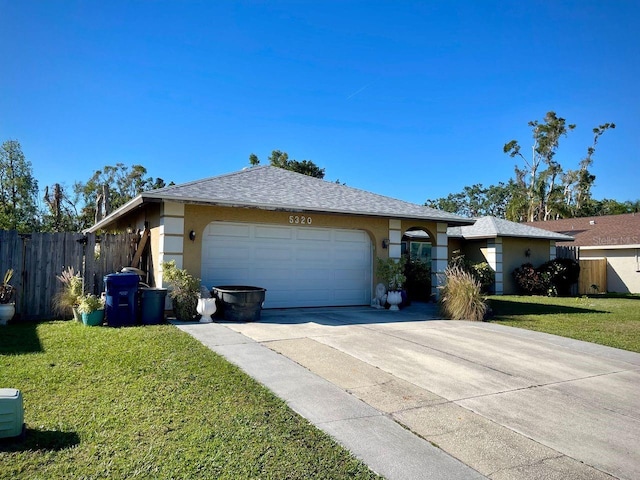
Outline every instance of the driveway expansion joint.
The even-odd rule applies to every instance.
[[[573,460],[569,457],[563,454],[559,454],[555,456],[551,456],[537,460],[537,461],[529,463],[524,463],[520,465],[516,466],[508,467],[496,470],[487,474],[488,478],[501,472],[506,472],[513,471],[519,468],[528,467],[534,467],[540,465],[542,465],[550,460],[567,458]]]

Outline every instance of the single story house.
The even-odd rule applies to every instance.
[[[405,233],[419,230],[428,234],[432,272],[432,293],[437,296],[437,287],[449,259],[448,228],[473,224],[473,220],[453,214],[391,198],[270,166],[256,166],[232,173],[142,193],[92,226],[89,231],[123,231],[128,229],[148,231],[151,250],[150,267],[154,286],[162,286],[162,262],[172,260],[198,278],[208,287],[226,285],[253,285],[268,289],[264,308],[363,305],[370,304],[378,281],[375,276],[375,258],[400,258]]]
[[[531,222],[527,225],[571,236],[573,243],[559,242],[558,246],[575,246],[577,250],[577,258],[581,260],[598,260],[602,259],[606,261],[606,291],[621,293],[640,293],[640,214],[636,213],[627,214],[574,218],[540,222]],[[605,287],[599,284],[598,289],[605,292]]]

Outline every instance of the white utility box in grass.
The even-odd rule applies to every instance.
[[[12,388],[0,388],[0,438],[23,436],[25,431],[24,418],[23,398],[20,390]]]

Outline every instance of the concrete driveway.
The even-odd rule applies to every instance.
[[[415,304],[399,313],[365,307],[326,309],[265,310],[259,323],[183,324],[179,326],[238,365],[286,400],[295,410],[337,438],[376,471],[390,478],[471,478],[478,474],[494,479],[635,479],[640,478],[640,354],[530,331],[483,323],[438,320],[434,305]],[[338,427],[338,409],[353,400],[362,404],[359,411]],[[378,445],[368,445],[356,429],[374,428],[361,422],[365,418],[374,419]],[[389,425],[394,422],[413,432],[415,441]],[[395,451],[385,459],[379,451]]]

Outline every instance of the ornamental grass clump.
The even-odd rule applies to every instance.
[[[55,294],[53,298],[53,303],[54,311],[60,315],[67,315],[71,313],[72,309],[77,308],[83,294],[83,280],[79,273],[75,272],[74,268],[70,266],[66,268],[58,275],[56,277],[63,285],[62,289]]]
[[[444,273],[445,277],[445,282],[441,292],[440,306],[442,312],[446,318],[458,320],[483,321],[487,310],[487,305],[481,293],[481,286],[479,281],[469,272],[457,265],[453,264],[448,266]]]
[[[8,269],[5,274],[2,283],[0,283],[0,304],[8,304],[11,300],[15,292],[15,288],[11,285],[9,283],[13,275],[13,269]]]

